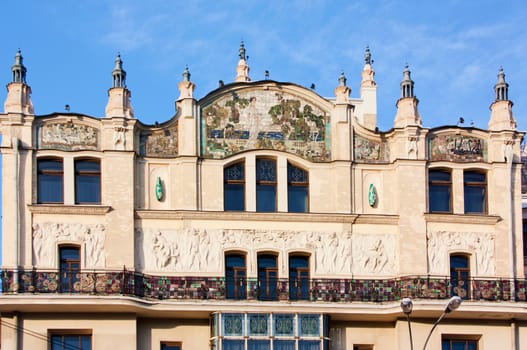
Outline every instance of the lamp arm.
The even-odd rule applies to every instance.
[[[411,327],[410,314],[406,314],[408,323],[409,334],[411,350],[414,350],[413,345],[413,340]]]
[[[425,350],[429,340],[432,334],[436,327],[446,315],[447,313],[448,312],[443,312],[442,314],[434,324],[429,333],[423,347],[423,350]]]

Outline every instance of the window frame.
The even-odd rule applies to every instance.
[[[450,277],[450,281],[451,295],[455,295],[460,297],[466,300],[471,298],[471,270],[470,266],[471,262],[470,255],[465,253],[458,253],[454,252],[449,255]],[[453,259],[459,259],[461,258],[465,260],[467,266],[453,266]],[[459,288],[457,292],[455,289],[466,284],[466,288],[462,288],[467,295],[460,295]],[[452,283],[454,280],[458,281],[457,287]],[[459,281],[464,281],[463,284],[459,285]],[[464,273],[467,274],[465,278],[462,277]],[[454,274],[457,275],[453,278]]]
[[[101,204],[102,200],[102,181],[101,160],[100,158],[84,157],[74,158],[74,190],[75,204]],[[90,201],[79,200],[79,186],[81,185],[80,178],[84,178],[86,177],[98,177],[98,200]],[[81,163],[93,163],[98,165],[98,171],[93,171],[84,169],[78,170],[77,165]]]
[[[486,214],[488,211],[488,183],[487,174],[485,171],[478,169],[467,169],[463,171],[464,209],[464,214]],[[485,191],[481,199],[483,203],[481,205],[482,208],[481,211],[467,211],[467,203],[472,201],[467,200],[467,188],[481,188]],[[481,175],[484,177],[484,181],[467,181],[466,175]]]
[[[77,347],[75,344],[75,349],[86,350],[93,350],[93,335],[91,329],[52,329],[48,331],[48,337],[50,345],[51,350],[55,349],[55,345],[59,345],[62,350],[70,349],[71,347],[69,345],[65,347],[64,341],[64,337],[78,337],[78,342],[80,342],[81,338],[88,337],[89,341],[89,348],[83,348],[81,343],[81,347]],[[54,344],[53,337],[61,337],[62,339],[60,344]]]
[[[247,255],[245,252],[233,251],[229,251],[224,253],[225,271],[225,298],[231,300],[245,300],[247,297]],[[229,257],[236,258],[243,258],[243,266],[235,265],[237,266],[229,266],[228,261],[227,261]],[[233,275],[232,296],[231,298],[230,294],[230,288],[228,275],[231,270]],[[238,272],[239,273],[244,276],[238,276]]]
[[[169,347],[177,347],[181,350],[183,349],[182,344],[182,342],[176,341],[161,341],[160,344],[160,350],[166,350],[171,348]]]
[[[246,211],[246,176],[245,163],[245,159],[243,159],[238,161],[225,165],[223,169],[223,203],[224,211]],[[228,195],[227,190],[227,186],[239,186],[242,185],[243,195],[243,205],[241,209],[227,209],[227,199]],[[240,166],[242,171],[242,179],[230,179],[226,178],[226,173],[229,168],[238,167],[236,166]]]
[[[290,300],[309,300],[310,284],[310,266],[311,260],[309,254],[301,252],[290,252],[288,258],[288,268],[289,276],[288,274],[289,282]],[[292,267],[292,259],[304,260],[307,262],[306,266],[298,267]],[[292,274],[296,274],[296,278],[297,279],[293,280]],[[307,284],[304,287],[303,283],[307,280]],[[300,286],[298,286],[297,282],[300,282]],[[303,275],[304,271],[307,276]]]
[[[81,262],[81,247],[77,245],[69,244],[63,244],[58,246],[59,258],[60,284],[60,289],[62,293],[77,293],[81,290],[75,290],[75,283],[80,282],[78,275],[82,269]],[[67,250],[71,250],[76,252],[77,256],[76,258],[65,258],[63,253]],[[77,264],[78,268],[72,267],[75,264]]]
[[[448,214],[453,212],[453,198],[452,173],[452,169],[442,168],[428,168],[428,207],[429,213],[439,213]],[[433,209],[431,193],[433,188],[438,189],[443,188],[448,189],[448,211],[442,210]],[[449,180],[444,180],[432,179],[432,173],[441,174],[449,174]]]
[[[454,334],[442,334],[441,339],[441,348],[442,350],[445,346],[445,345],[449,345],[448,350],[452,350],[452,342],[465,342],[465,344],[464,348],[466,349],[467,343],[472,342],[470,343],[475,343],[476,347],[476,350],[480,349],[479,342],[481,338],[481,335],[476,335]],[[448,344],[445,344],[445,342],[448,342]]]
[[[278,176],[277,159],[270,157],[256,157],[255,165],[256,175],[255,179],[256,193],[256,212],[261,212],[268,213],[277,212],[278,206]],[[262,205],[259,205],[260,202],[258,197],[263,193],[262,189],[259,189],[260,186],[271,188],[272,187],[274,191],[274,210],[261,210]],[[274,166],[274,180],[263,180],[259,179],[259,165],[262,162],[268,162],[266,161],[272,162]]]
[[[279,301],[279,264],[279,255],[274,252],[265,251],[257,253],[257,274],[258,296],[258,300],[271,301]],[[275,262],[272,266],[267,264],[266,260]]]
[[[37,173],[37,203],[42,204],[64,204],[64,162],[63,158],[57,157],[38,157],[37,160],[37,165],[36,169]],[[44,187],[42,181],[42,176],[52,176],[58,178],[60,177],[60,185],[61,189],[60,196],[60,200],[42,200],[40,192],[42,187]],[[41,164],[45,162],[53,162],[61,164],[61,170],[49,169],[41,170]]]
[[[304,168],[293,163],[289,161],[287,163],[287,183],[288,205],[288,212],[303,213],[308,213],[310,205],[309,196],[309,171]],[[292,210],[292,202],[290,194],[291,189],[297,187],[302,187],[306,189],[305,198],[305,210],[303,211],[296,210]],[[298,169],[304,173],[305,173],[305,181],[293,181],[290,177],[290,168]]]

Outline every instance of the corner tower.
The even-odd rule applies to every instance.
[[[513,116],[512,111],[513,102],[508,99],[508,90],[509,84],[505,80],[505,75],[502,67],[500,67],[497,82],[494,87],[495,93],[495,101],[490,105],[491,114],[488,126],[488,130],[496,131],[507,130],[516,130],[516,122]]]

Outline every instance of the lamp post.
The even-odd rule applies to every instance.
[[[453,296],[449,301],[443,312],[433,325],[427,337],[422,350],[425,350],[431,336],[436,327],[447,314],[455,310],[461,305],[462,299],[458,296]],[[411,350],[413,350],[413,341],[411,327],[410,315],[412,311],[413,307],[413,301],[409,298],[402,298],[400,305],[403,312],[406,315],[408,324],[410,340]]]

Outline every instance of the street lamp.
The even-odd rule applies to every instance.
[[[455,310],[461,305],[462,299],[458,296],[453,296],[449,301],[443,312],[440,317],[436,320],[431,329],[427,337],[422,350],[425,350],[429,340],[432,334],[436,327],[447,314]],[[411,350],[413,350],[413,343],[411,327],[410,315],[412,311],[413,307],[413,301],[409,298],[402,298],[400,305],[403,312],[406,315],[408,324],[410,340]]]

